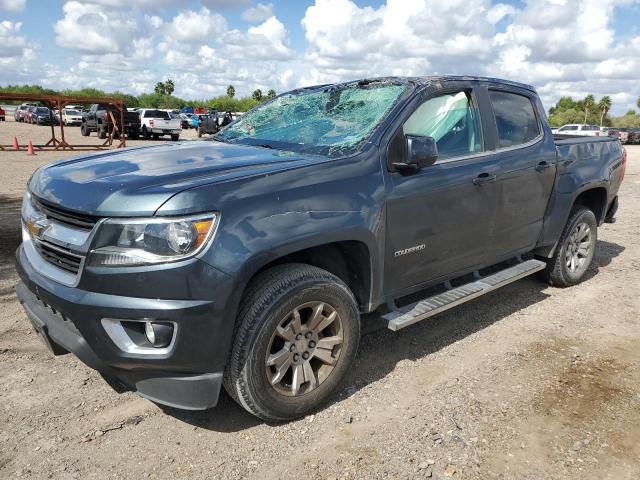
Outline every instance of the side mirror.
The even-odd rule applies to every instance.
[[[419,169],[434,164],[438,156],[436,141],[432,137],[412,135],[405,135],[406,141],[407,163]]]

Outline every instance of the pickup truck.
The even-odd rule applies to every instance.
[[[222,386],[246,410],[267,421],[283,421],[303,416],[327,402],[353,366],[363,321],[372,321],[396,331],[538,271],[555,287],[569,287],[583,280],[595,253],[598,225],[614,221],[627,156],[618,139],[553,136],[533,86],[489,78],[440,76],[421,78],[381,78],[298,89],[261,104],[208,140],[144,147],[66,159],[37,169],[28,183],[22,206],[23,242],[17,251],[18,295],[33,326],[54,354],[74,353],[82,362],[99,371],[115,388],[132,390],[161,405],[197,410],[215,406]]]
[[[582,124],[568,124],[562,126],[558,128],[552,129],[552,133],[557,134],[567,134],[579,136],[599,136],[601,128],[596,125]]]
[[[141,133],[144,138],[149,139],[157,139],[161,136],[170,135],[172,141],[178,141],[181,131],[181,120],[178,118],[174,118],[166,111],[154,109],[140,109],[139,112],[141,124]]]
[[[89,136],[91,132],[96,131],[99,139],[105,139],[111,131],[113,127],[111,118],[108,114],[108,110],[112,112],[117,124],[120,122],[120,111],[115,105],[109,104],[92,104],[87,112],[83,113],[80,127],[80,131],[83,136]],[[132,139],[138,139],[140,134],[140,118],[138,112],[130,112],[124,106],[124,130],[126,135]],[[123,126],[120,126],[121,131]]]

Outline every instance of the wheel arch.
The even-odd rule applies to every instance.
[[[304,248],[293,248],[285,253],[280,254],[277,258],[265,258],[252,262],[251,269],[242,275],[245,279],[242,286],[243,293],[238,298],[242,298],[250,282],[259,274],[277,265],[292,263],[299,263],[316,266],[337,276],[350,288],[356,299],[361,310],[366,312],[370,309],[372,293],[373,265],[370,249],[363,240],[340,240],[332,242],[319,244]]]

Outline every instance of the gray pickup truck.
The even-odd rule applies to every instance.
[[[207,409],[216,405],[222,385],[243,408],[265,420],[282,421],[305,415],[327,401],[353,366],[364,316],[396,331],[538,271],[554,286],[565,287],[581,282],[595,254],[598,225],[614,221],[627,155],[617,138],[554,137],[534,88],[504,80],[470,77],[430,77],[426,78],[382,78],[300,89],[276,97],[236,120],[211,139],[112,151],[59,161],[38,169],[29,181],[22,209],[23,241],[16,254],[21,281],[16,291],[32,324],[54,354],[73,353],[119,389],[131,389],[158,403],[184,409]]]

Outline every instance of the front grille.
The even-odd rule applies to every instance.
[[[80,268],[82,257],[69,253],[67,253],[58,248],[55,248],[43,242],[36,241],[34,244],[37,250],[44,260],[59,268],[77,275]]]
[[[70,226],[89,230],[92,229],[99,219],[93,216],[74,212],[34,199],[33,202],[36,209],[45,214],[48,218]]]

